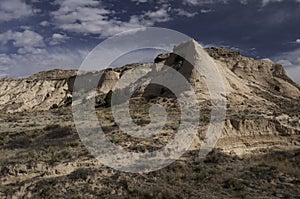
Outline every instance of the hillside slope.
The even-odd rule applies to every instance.
[[[0,198],[178,198],[298,198],[300,194],[300,177],[299,173],[300,161],[300,121],[299,117],[300,97],[299,86],[286,75],[283,66],[266,60],[256,60],[240,55],[240,53],[223,48],[211,48],[205,49],[208,55],[201,50],[201,46],[194,41],[189,41],[176,47],[173,53],[159,55],[155,60],[156,66],[151,63],[139,63],[97,72],[84,72],[76,77],[85,82],[78,90],[88,88],[89,82],[99,79],[99,74],[104,73],[98,84],[96,95],[91,89],[82,99],[74,99],[74,84],[77,71],[53,70],[39,73],[25,79],[0,79],[0,86]],[[138,69],[147,75],[140,79],[149,83],[151,73],[164,72],[162,65],[166,65],[182,74],[194,88],[200,111],[198,133],[191,147],[179,160],[160,170],[149,173],[133,174],[112,169],[102,164],[90,154],[80,138],[74,124],[73,108],[90,100],[95,100],[97,120],[93,125],[100,124],[108,140],[126,150],[142,153],[159,149],[171,141],[178,130],[181,122],[179,103],[173,93],[167,88],[154,84],[138,86],[130,101],[130,116],[136,125],[145,126],[151,122],[151,105],[160,104],[168,113],[164,128],[158,134],[145,138],[130,136],[120,130],[113,116],[110,104],[113,92],[126,92],[138,85],[129,77],[125,85],[116,85],[120,78]],[[214,60],[222,78],[226,92],[218,96],[227,100],[226,113],[221,136],[212,152],[203,159],[199,159],[199,150],[209,125],[213,105],[204,75],[197,72],[192,65],[199,65],[204,56],[211,56]],[[175,53],[188,53],[190,63]],[[125,123],[129,123],[131,118],[123,118]],[[188,98],[184,104],[190,104]]]
[[[222,78],[226,90],[227,108],[227,114],[222,136],[217,145],[228,152],[233,151],[238,154],[242,154],[257,150],[261,148],[278,146],[299,147],[298,139],[294,140],[294,136],[298,137],[300,130],[299,110],[300,94],[300,87],[288,77],[282,65],[266,60],[256,60],[242,56],[237,52],[222,48],[211,48],[205,49],[214,60]],[[41,72],[25,79],[2,79],[0,86],[0,109],[5,113],[46,110],[67,106],[71,104],[73,87],[76,76],[76,71],[52,70],[54,71]],[[193,66],[198,63],[205,54],[201,50],[201,46],[193,40],[180,45],[175,48],[173,53],[159,55],[155,60],[156,66],[150,63],[126,65],[120,68],[108,69],[104,71],[84,73],[76,77],[84,81],[83,85],[88,85],[90,80],[99,79],[99,73],[103,73],[98,85],[96,100],[97,107],[106,107],[112,91],[116,91],[116,84],[122,77],[138,68],[142,68],[144,74],[150,74],[154,70],[160,70],[159,66],[166,65],[176,70],[184,76],[193,86],[199,101],[200,110],[209,110],[211,106],[210,95],[203,75],[199,74]],[[172,99],[174,95],[161,86],[151,85],[139,87],[135,92],[133,97],[154,98],[152,97]],[[179,56],[180,52],[186,53],[194,63],[190,63]],[[131,89],[137,85],[129,82],[123,89]],[[210,118],[210,113],[206,111],[204,117]],[[73,104],[82,102],[73,98]],[[88,98],[95,97],[93,91]],[[148,82],[146,75],[143,81]]]

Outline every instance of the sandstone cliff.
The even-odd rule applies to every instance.
[[[222,137],[218,142],[218,146],[229,152],[232,151],[238,154],[242,154],[260,149],[262,147],[270,147],[286,145],[290,147],[299,147],[298,139],[293,136],[299,136],[299,111],[300,87],[288,77],[282,65],[265,60],[256,60],[243,56],[238,52],[221,47],[204,49],[215,61],[224,83],[226,89],[227,107],[227,114]],[[0,108],[2,112],[10,113],[28,111],[47,110],[71,105],[73,86],[76,76],[76,71],[53,70],[36,74],[28,78],[20,79],[2,79],[0,86]],[[173,53],[159,55],[155,60],[156,65],[166,65],[178,71],[193,85],[200,101],[199,106],[204,110],[210,108],[210,96],[203,77],[192,67],[203,55],[196,49],[201,47],[194,40],[178,46],[174,50],[179,49],[192,57],[195,63],[189,63],[177,54]],[[84,73],[76,77],[87,81],[83,86],[88,85],[88,81],[99,78],[99,73],[103,73],[98,85],[96,103],[98,107],[109,105],[111,91],[123,89],[130,89],[134,86],[134,82],[127,82],[124,88],[116,88],[116,84],[123,75],[137,68],[142,68],[144,73],[150,73],[154,70],[161,70],[157,66],[153,68],[153,64],[149,63],[127,65],[120,68],[108,69],[104,71]],[[155,97],[164,98],[175,98],[172,94],[162,87],[157,85],[141,86],[135,93],[135,97],[142,97],[151,98]],[[90,99],[95,94],[91,93]],[[72,103],[77,103],[75,98]],[[206,117],[210,117],[209,113]]]
[[[283,66],[266,60],[256,60],[243,56],[238,52],[222,48],[207,48],[207,55],[195,41],[190,41],[176,47],[173,53],[159,55],[155,60],[156,66],[151,63],[139,63],[102,71],[81,72],[76,78],[77,71],[53,70],[39,73],[25,79],[0,79],[0,198],[180,198],[298,198],[300,194],[299,176],[300,156],[299,87],[286,75]],[[193,87],[196,92],[200,114],[198,133],[193,144],[185,154],[169,166],[157,171],[139,174],[122,172],[104,165],[95,159],[74,126],[73,108],[91,100],[95,101],[97,121],[91,121],[89,125],[101,125],[107,139],[120,148],[141,154],[160,149],[173,140],[181,123],[181,112],[177,98],[168,88],[155,84],[139,85],[131,74],[137,71],[147,75],[139,80],[149,83],[151,73],[161,77],[167,73],[163,66],[164,64],[183,75]],[[208,76],[198,73],[192,65],[201,66],[201,58],[211,56],[219,70],[226,92],[221,94],[221,99],[227,99],[226,114],[221,136],[216,144],[215,149],[203,159],[199,158],[199,150],[208,128],[213,105],[206,81]],[[130,136],[120,129],[112,112],[110,104],[114,93],[126,93],[137,87],[130,100],[130,117],[121,118],[126,126],[132,120],[136,127],[149,124],[153,116],[149,107],[154,104],[158,104],[165,108],[167,115],[166,121],[156,121],[165,125],[160,132],[145,138]],[[75,99],[76,90],[89,91],[80,99]],[[96,81],[97,87],[96,92],[90,89],[90,83]],[[75,78],[80,79],[83,83],[74,89]],[[175,53],[187,53],[189,62]],[[127,75],[127,79],[120,85],[116,84]],[[183,105],[189,105],[189,94]],[[213,124],[223,122],[216,119]],[[104,74],[98,82],[100,73]],[[217,84],[220,79],[214,79]]]

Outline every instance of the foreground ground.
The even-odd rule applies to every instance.
[[[279,151],[281,150],[264,151],[266,153],[248,155],[243,157],[238,157],[234,154],[228,155],[216,150],[204,159],[198,159],[198,150],[192,150],[186,153],[181,159],[161,170],[144,174],[134,174],[117,171],[101,165],[96,159],[92,157],[81,142],[72,121],[71,108],[67,107],[48,111],[27,112],[1,115],[0,140],[1,153],[0,162],[1,169],[0,174],[0,198],[17,198],[21,197],[44,198],[144,198],[299,198],[300,192],[300,150]],[[109,122],[105,126],[111,141],[127,146],[120,137],[109,135],[111,131]],[[128,146],[132,150],[141,151],[148,150],[149,147],[145,141],[143,145],[136,144]],[[110,114],[101,112],[100,116],[110,118]]]

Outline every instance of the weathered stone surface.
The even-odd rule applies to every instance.
[[[96,72],[84,72],[77,76],[75,70],[67,71],[55,70],[38,73],[28,78],[20,79],[0,79],[0,109],[5,113],[54,109],[71,104],[72,95],[75,78],[79,78],[82,83],[78,89],[85,91],[90,88],[90,82],[96,82],[98,87],[96,97],[96,107],[110,106],[110,100],[113,92],[126,93],[134,91],[132,97],[144,97],[150,100],[157,97],[168,98],[175,98],[173,93],[163,86],[154,84],[138,86],[135,79],[136,75],[142,75],[141,82],[150,82],[152,74],[159,74],[164,72],[163,65],[168,66],[182,74],[190,83],[195,91],[201,108],[206,109],[210,107],[210,97],[205,80],[205,75],[201,74],[194,68],[205,55],[198,49],[202,47],[193,40],[175,47],[174,53],[161,54],[155,60],[156,66],[150,63],[132,64],[117,68]],[[229,50],[223,47],[219,48],[206,48],[207,52],[214,60],[223,80],[226,91],[228,113],[222,137],[217,146],[223,148],[238,148],[242,144],[248,143],[248,147],[250,151],[251,139],[255,140],[259,136],[269,136],[269,142],[277,136],[290,136],[299,134],[299,115],[300,87],[287,76],[283,66],[266,60],[256,60],[243,56],[238,52]],[[96,94],[92,92],[87,95],[87,99],[93,98]],[[179,56],[180,53],[185,55],[192,63]],[[247,140],[236,141],[237,138],[247,138]],[[269,146],[260,141],[261,146]],[[234,140],[228,144],[229,139]],[[123,81],[120,85],[116,83]],[[174,84],[178,80],[174,79]]]
[[[139,85],[135,80],[135,75],[146,74],[139,81],[149,82],[151,75],[163,72],[163,64],[168,65],[186,77],[195,90],[199,103],[195,105],[200,107],[200,125],[194,142],[187,152],[175,162],[167,167],[151,173],[135,174],[117,171],[102,164],[93,157],[77,134],[70,105],[72,101],[76,71],[55,70],[42,72],[25,79],[0,79],[0,154],[0,198],[171,198],[299,198],[299,186],[300,136],[299,86],[288,77],[281,65],[263,60],[256,60],[245,57],[236,52],[223,48],[214,48],[206,49],[216,63],[224,82],[226,92],[221,95],[227,99],[227,113],[222,134],[213,151],[204,159],[198,158],[201,142],[205,136],[210,117],[211,102],[204,75],[198,74],[192,66],[198,62],[192,62],[202,57],[195,41],[187,42],[188,49],[183,48],[193,58],[190,64],[173,53],[160,55],[155,61],[157,65],[149,63],[128,65],[118,68],[97,72],[83,72],[77,77],[84,82],[77,89],[84,92],[91,90],[91,81],[98,85],[98,92],[88,92],[83,100],[96,100],[96,114],[98,118],[89,124],[88,129],[100,124],[108,140],[127,151],[141,153],[158,150],[173,140],[180,123],[180,108],[174,95],[164,87],[154,85],[150,86],[144,85],[134,91],[135,87]],[[130,100],[130,117],[124,117],[125,124],[130,124],[131,120],[137,125],[145,126],[151,122],[150,105],[159,104],[169,113],[166,122],[161,121],[165,126],[161,131],[151,137],[141,139],[127,134],[119,128],[109,106],[113,93],[132,92],[134,93]],[[188,100],[192,92],[183,92]],[[183,104],[190,104],[187,99]],[[103,76],[99,82],[101,72]],[[122,84],[116,85],[122,80]],[[199,118],[187,118],[195,120]]]

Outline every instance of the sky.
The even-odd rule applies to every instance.
[[[40,0],[0,0],[0,77],[24,77],[43,70],[47,70],[56,68],[67,69],[79,68],[82,62],[91,50],[104,40],[116,34],[133,28],[148,27],[162,27],[178,31],[192,37],[204,46],[223,46],[240,51],[243,55],[252,57],[256,59],[270,59],[284,65],[287,72],[295,81],[300,82],[300,0],[154,0]],[[137,52],[132,60],[127,57],[126,61],[130,62],[141,61],[136,58],[144,58],[142,62],[154,58],[156,51],[146,50],[142,52]],[[116,61],[116,65],[124,63]]]

